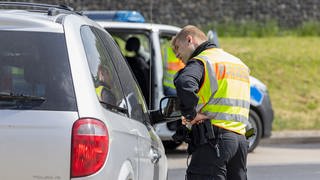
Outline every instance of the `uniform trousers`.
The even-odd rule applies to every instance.
[[[218,133],[215,138],[219,138],[212,143],[207,143],[197,146],[192,154],[190,163],[187,169],[186,179],[189,180],[247,180],[247,167],[246,169],[247,159],[248,143],[244,135],[242,135],[223,129],[219,128]],[[213,128],[217,130],[217,127]]]

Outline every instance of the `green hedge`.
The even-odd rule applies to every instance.
[[[218,32],[219,37],[264,37],[285,36],[320,36],[320,22],[314,21],[303,22],[300,26],[291,28],[285,27],[280,27],[276,21],[272,21],[262,22],[249,21],[237,22],[214,23],[210,23],[202,28],[206,31],[212,29]]]

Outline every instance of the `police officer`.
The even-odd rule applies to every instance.
[[[245,137],[245,128],[248,121],[250,101],[249,69],[241,60],[217,47],[213,44],[207,41],[207,37],[201,30],[194,26],[188,25],[181,30],[172,40],[172,44],[175,54],[179,58],[186,64],[185,68],[179,71],[175,77],[174,82],[180,102],[180,106],[182,114],[182,123],[186,125],[192,125],[191,130],[191,142],[189,146],[188,152],[192,153],[191,161],[188,167],[186,176],[187,180],[243,180],[247,179],[247,170],[246,168],[248,144]]]
[[[177,72],[185,66],[181,60],[176,57],[170,44],[170,41],[165,40],[167,41],[162,44],[162,51],[161,49],[162,54],[163,66],[163,83],[164,93],[166,96],[175,95],[176,95],[176,92],[175,87],[173,82],[174,76]]]
[[[117,105],[116,98],[112,91],[110,86],[111,84],[110,74],[108,70],[105,66],[100,64],[98,68],[97,75],[97,79],[95,84],[96,88],[95,88],[97,96],[100,101],[105,102],[112,105]]]

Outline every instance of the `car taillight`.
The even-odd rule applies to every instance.
[[[71,171],[71,177],[76,177],[87,176],[92,174],[98,171],[103,165],[106,159],[108,151],[108,146],[109,140],[107,128],[103,122],[96,119],[87,118],[83,118],[76,121],[73,126],[72,133],[72,138]]]

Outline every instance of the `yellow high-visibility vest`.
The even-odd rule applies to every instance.
[[[176,57],[172,49],[169,44],[167,45],[165,45],[163,55],[164,70],[163,75],[163,86],[169,87],[173,89],[175,89],[174,82],[173,84],[174,76],[180,69],[181,69],[185,67],[185,65],[181,60]]]
[[[101,85],[97,87],[96,86],[95,90],[99,100],[101,101],[102,99],[102,92],[105,87]]]
[[[222,50],[217,48],[212,48],[204,51],[194,58],[203,62],[205,73],[204,81],[197,94],[199,98],[197,109],[200,112],[205,114],[211,119],[211,123],[216,126],[244,135],[246,131],[245,128],[248,122],[250,103],[249,69],[241,60]],[[215,86],[217,90],[213,92]]]

